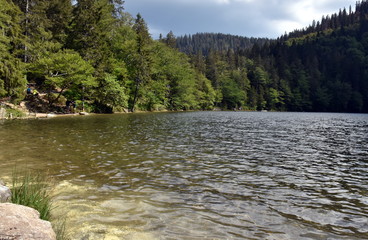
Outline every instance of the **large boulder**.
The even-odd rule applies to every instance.
[[[10,202],[11,200],[11,192],[9,188],[5,186],[3,182],[0,179],[0,203]]]
[[[53,230],[50,222],[39,219],[39,212],[34,209],[25,206],[8,203],[0,203],[0,239],[6,239],[29,240],[55,240],[56,238],[55,232]]]

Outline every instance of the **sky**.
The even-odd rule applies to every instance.
[[[175,36],[182,36],[186,34],[194,34],[199,32],[214,33],[220,33],[236,35],[248,37],[259,37],[276,38],[288,32],[305,27],[311,24],[313,20],[321,20],[322,16],[330,15],[337,12],[345,7],[348,11],[350,4],[354,12],[356,0],[125,0],[124,9],[135,17],[139,12],[147,24],[152,37],[156,40],[161,32],[164,37],[171,30]]]

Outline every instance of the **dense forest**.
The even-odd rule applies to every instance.
[[[98,0],[94,1],[84,0],[73,1],[67,0],[0,0],[0,49],[1,53],[0,64],[0,98],[18,103],[24,99],[28,83],[47,95],[42,99],[51,105],[65,106],[66,100],[75,101],[79,106],[84,99],[86,111],[103,112],[120,111],[124,109],[134,110],[165,110],[212,109],[215,103],[215,91],[210,82],[205,76],[194,69],[186,55],[159,41],[155,41],[151,38],[145,20],[139,15],[134,18],[123,10],[123,0]]]
[[[331,16],[323,16],[321,21],[315,21],[308,27],[286,34],[275,40],[259,39],[253,39],[252,43],[243,48],[234,45],[233,42],[239,42],[239,38],[218,34],[200,34],[193,37],[189,36],[180,37],[177,48],[190,54],[192,62],[200,72],[210,79],[215,90],[221,90],[222,96],[221,106],[229,108],[236,108],[240,106],[247,109],[260,110],[315,111],[352,112],[368,112],[368,1],[357,2],[355,11],[350,7],[348,11],[344,9]],[[226,38],[227,45],[223,45]],[[226,46],[227,50],[222,50]]]
[[[235,51],[251,48],[256,44],[262,46],[271,40],[264,38],[251,38],[227,34],[215,33],[198,33],[193,35],[185,35],[181,37],[180,36],[176,38],[176,47],[182,52],[189,54],[195,54],[200,52],[204,55],[208,55],[210,51],[222,52],[226,52],[230,50]]]
[[[0,0],[0,99],[18,103],[24,99],[26,87],[30,84],[46,94],[44,100],[50,105],[65,105],[66,100],[76,101],[80,105],[82,100],[87,111],[102,112],[120,111],[124,109],[149,111],[156,110],[210,110],[216,108],[254,110],[311,111],[368,112],[368,1],[358,2],[354,11],[344,9],[331,16],[324,16],[321,21],[313,21],[310,26],[284,35],[275,40],[250,38],[220,34],[203,33],[176,38],[172,32],[157,40],[153,40],[141,15],[134,17],[124,11],[124,2],[120,0],[77,0]]]

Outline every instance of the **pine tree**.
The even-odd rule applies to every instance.
[[[24,66],[19,58],[17,58],[17,48],[22,42],[22,38],[20,24],[20,12],[19,8],[12,3],[6,0],[0,0],[0,57],[0,97],[5,96],[9,97],[14,101],[18,100],[22,97],[24,89],[26,88],[26,81],[23,75]]]
[[[97,70],[103,75],[110,53],[110,49],[108,45],[110,33],[115,26],[117,21],[114,16],[115,12],[115,6],[108,0],[98,0],[94,1],[86,0],[78,0],[73,10],[74,17],[71,24],[71,28],[69,33],[66,47],[78,51],[85,60],[90,61]]]
[[[165,41],[166,45],[172,48],[176,48],[176,38],[172,31],[170,31],[167,35]]]
[[[130,103],[130,110],[134,113],[137,101],[140,96],[140,87],[146,83],[150,80],[150,52],[149,47],[152,41],[152,40],[148,31],[148,28],[144,20],[140,14],[137,15],[133,28],[136,33],[136,44],[135,63],[135,75],[134,84],[132,88],[133,95],[131,96]]]
[[[68,25],[71,18],[71,2],[67,0],[13,0],[19,6],[23,13],[22,29],[26,39],[24,46],[24,62],[31,63],[49,52],[57,52],[65,43]]]

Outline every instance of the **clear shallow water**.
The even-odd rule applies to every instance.
[[[44,120],[8,121],[0,123],[0,177],[7,179],[15,167],[36,169],[46,171],[55,178],[56,186],[55,195],[56,215],[66,215],[72,239],[329,239],[368,239],[368,115],[346,114],[298,113],[203,112],[187,113],[133,114],[61,118]]]

